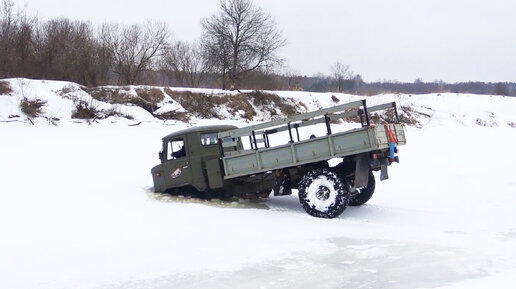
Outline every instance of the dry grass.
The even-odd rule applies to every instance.
[[[289,116],[299,113],[294,101],[289,99],[286,100],[274,94],[255,91],[248,93],[241,93],[234,95],[212,95],[187,91],[175,91],[169,88],[164,89],[165,93],[167,94],[180,104],[187,112],[183,112],[173,111],[161,114],[156,114],[155,111],[159,108],[158,106],[165,98],[163,91],[158,88],[140,88],[136,89],[137,97],[129,94],[125,88],[118,89],[100,87],[96,88],[84,88],[94,99],[113,104],[132,104],[143,108],[151,113],[156,117],[160,119],[171,119],[183,121],[188,121],[191,116],[203,118],[216,118],[221,119],[225,117],[221,112],[221,107],[227,107],[230,113],[234,115],[239,115],[248,120],[252,120],[257,114],[254,107],[264,111],[269,111],[273,117],[276,113],[277,107],[283,114]]]
[[[94,106],[84,101],[78,101],[75,106],[75,108],[72,112],[72,118],[77,119],[92,120],[99,119],[103,119],[107,118],[111,116],[119,117],[123,117],[130,120],[134,120],[133,116],[120,112],[120,110],[115,107],[113,107],[107,110],[99,110]]]
[[[196,93],[188,91],[173,91],[169,88],[165,88],[165,92],[181,105],[185,110],[194,115],[199,117],[206,118],[222,118],[216,109],[216,104],[220,105],[221,101],[215,96],[208,96],[203,93]]]
[[[394,111],[393,109],[389,109],[381,112],[374,112],[369,114],[369,119],[371,124],[381,124],[385,122],[389,123],[393,123],[397,122]],[[402,123],[412,125],[418,125],[419,123],[416,118],[416,114],[422,115],[426,115],[424,116],[430,117],[429,115],[422,113],[413,111],[411,107],[406,106],[402,106],[401,109],[403,113],[399,114],[399,122]],[[349,123],[356,123],[360,122],[360,118],[358,115],[356,116],[345,117],[343,120]],[[364,118],[363,118],[365,123],[365,116]],[[350,110],[344,111],[346,112]]]
[[[196,93],[188,91],[176,91],[166,88],[165,92],[178,102],[189,112],[198,117],[205,118],[217,118],[222,119],[223,117],[219,112],[219,107],[226,106],[229,108],[229,112],[235,115],[239,114],[244,118],[251,121],[257,114],[252,104],[260,109],[264,111],[268,111],[272,116],[276,115],[276,108],[279,108],[284,115],[291,116],[298,113],[296,106],[285,101],[285,100],[274,94],[255,91],[248,93],[241,93],[234,95],[208,95],[201,93]]]
[[[340,113],[349,113],[353,112],[354,114],[355,115],[345,117],[340,119],[341,120],[342,120],[349,123],[358,123],[360,122],[360,118],[356,109],[347,109]]]
[[[67,97],[67,95],[71,93],[76,91],[75,87],[72,85],[66,85],[68,86],[64,86],[62,90],[57,93],[63,97]]]
[[[143,99],[151,103],[156,104],[164,100],[164,95],[162,91],[160,89],[156,88],[148,88],[142,89],[144,88],[137,88],[136,91],[137,95]]]
[[[407,106],[401,106],[401,111],[404,113],[398,113],[399,118],[399,122],[410,125],[418,125],[419,123],[415,115],[421,115],[425,116],[430,117],[429,115],[419,112],[414,111],[411,107]],[[395,114],[393,109],[389,109],[379,113],[375,112],[370,115],[370,122],[377,124],[381,124],[385,122],[391,123],[396,122]]]
[[[75,108],[72,112],[72,118],[77,119],[89,119],[87,120],[101,118],[100,115],[99,111],[94,107],[90,105],[84,101],[79,101],[78,103],[77,101]]]
[[[407,106],[401,106],[402,114],[399,114],[399,121],[406,124],[413,125],[418,125],[419,123],[417,120],[415,115],[418,114],[430,118],[431,116],[427,114],[419,112],[414,111],[411,107]]]
[[[274,107],[278,107],[283,114],[287,116],[291,116],[299,113],[299,112],[295,105],[291,103],[287,103],[284,99],[275,94],[258,91],[254,91],[249,93],[243,94],[250,98],[256,106],[261,107],[270,112],[273,117],[276,113]]]
[[[132,104],[141,107],[151,113],[158,109],[158,104],[164,100],[164,94],[160,89],[156,88],[140,88],[136,89],[137,96],[136,97],[129,93],[130,89],[129,87],[123,87],[119,89],[115,89],[102,87],[97,87],[95,88],[86,88],[85,90],[95,99],[103,102],[107,102],[113,104]]]
[[[10,82],[4,81],[0,81],[0,95],[10,95],[8,94],[12,93],[12,89],[9,83]]]
[[[162,120],[175,120],[184,122],[188,122],[190,119],[190,118],[186,112],[174,111],[170,111],[165,113],[159,114],[155,114],[154,116]]]
[[[151,113],[158,109],[158,104],[164,100],[164,95],[162,91],[160,89],[156,88],[140,88],[136,89],[136,91],[138,98],[132,100],[137,102],[132,104],[136,104],[142,107]]]
[[[131,103],[130,100],[134,97],[125,90],[105,88],[103,87],[98,87],[96,88],[86,88],[85,91],[89,93],[93,98],[99,101],[106,102],[113,104],[122,104]]]
[[[131,115],[120,112],[120,110],[114,107],[108,110],[102,110],[102,118],[107,118],[111,116],[118,117],[123,117],[129,120],[134,120],[134,117]]]
[[[220,107],[225,105],[229,108],[231,113],[235,115],[240,113],[244,119],[252,120],[256,113],[253,107],[249,102],[247,96],[241,94],[233,95],[225,95],[219,96],[213,95],[209,95],[202,93],[196,93],[188,91],[173,91],[167,88],[164,91],[175,100],[180,103],[183,108],[190,113],[198,117],[205,118],[216,118],[221,119],[225,117],[220,112]]]
[[[229,108],[231,109],[230,112],[235,115],[239,113],[242,114],[242,117],[248,120],[252,120],[257,113],[249,101],[247,96],[244,94],[239,94],[232,96],[229,95],[222,98]]]
[[[28,98],[24,97],[20,102],[20,107],[22,112],[30,118],[35,118],[41,115],[42,113],[42,107],[46,105],[46,101],[39,99],[29,100]]]

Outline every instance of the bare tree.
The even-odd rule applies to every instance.
[[[261,9],[254,6],[250,0],[220,0],[220,11],[208,18],[201,20],[203,31],[201,42],[206,57],[215,68],[221,73],[223,80],[223,89],[226,89],[226,74],[229,79],[232,89],[235,88],[237,80],[247,73],[262,68],[269,68],[278,64],[282,61],[276,54],[279,49],[284,46],[285,42],[272,16]]]
[[[148,22],[144,25],[134,25],[126,27],[121,27],[116,24],[103,24],[100,31],[100,39],[102,44],[110,53],[114,64],[113,71],[119,75],[119,82],[122,84],[134,84],[141,81],[142,73],[151,67],[155,57],[161,55],[168,44],[169,32],[167,25],[161,22]]]
[[[12,43],[14,36],[14,32],[16,31],[18,15],[14,9],[14,3],[9,0],[3,0],[0,3],[0,76],[3,77],[7,76],[10,72],[12,63]]]
[[[346,65],[340,62],[336,62],[332,67],[331,69],[333,78],[337,86],[337,92],[342,92],[343,88],[344,82],[352,79],[353,77],[353,72],[350,70],[349,65]]]
[[[100,45],[98,40],[95,36],[94,29],[91,23],[79,21],[72,21],[66,18],[51,19],[38,27],[37,32],[32,41],[33,45],[33,51],[36,60],[31,70],[36,77],[59,80],[66,80],[88,85],[97,85],[107,83],[110,62],[109,55]]]
[[[189,44],[185,42],[179,41],[173,45],[167,48],[164,54],[162,62],[162,68],[163,70],[172,72],[178,84],[182,86],[198,87],[206,77],[209,71],[206,61],[203,59],[200,46],[198,43]]]
[[[32,40],[37,21],[37,19],[32,17],[28,17],[24,10],[16,9],[14,2],[10,0],[2,0],[0,3],[0,77],[13,76],[26,76],[31,66],[32,56]]]

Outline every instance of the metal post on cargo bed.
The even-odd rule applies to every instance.
[[[330,125],[330,116],[329,118],[328,114],[325,114],[324,116],[327,129],[327,135],[331,135],[332,133]]]
[[[366,99],[362,100],[362,103],[365,116],[366,120],[367,126],[370,126],[370,121],[368,113],[366,104],[366,100],[364,100]]]
[[[394,101],[393,104],[394,111],[396,118],[397,122],[399,122],[399,118],[397,110],[396,104]]]
[[[264,144],[266,148],[269,148],[270,146],[268,136],[267,130],[264,130],[262,136],[264,140]]]
[[[252,137],[254,144],[255,148],[253,149],[258,150],[258,147],[256,137],[255,131],[253,129],[252,133]]]
[[[359,109],[357,115],[358,113],[358,115],[360,119],[362,129],[364,127],[364,123],[363,114],[364,113],[362,109]]]
[[[288,125],[287,123],[289,133],[290,139],[289,143],[293,143],[294,142],[293,139],[291,128],[290,122],[288,122]]]
[[[270,147],[270,143],[269,134],[274,133],[273,131],[269,130],[265,130],[265,135],[268,147]]]
[[[296,130],[297,138],[298,143],[300,140],[300,136],[298,128],[299,128],[299,124],[295,124],[294,126]]]

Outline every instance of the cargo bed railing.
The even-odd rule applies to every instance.
[[[362,127],[370,126],[370,118],[369,114],[372,112],[393,108],[397,123],[399,119],[395,102],[372,106],[368,108],[366,104],[366,100],[361,100],[322,109],[317,111],[300,114],[285,118],[278,119],[267,122],[218,133],[219,143],[221,151],[221,157],[225,156],[225,148],[232,147],[235,152],[239,137],[249,137],[250,146],[252,150],[258,150],[258,144],[263,143],[265,148],[270,148],[269,135],[285,131],[289,131],[289,143],[294,143],[293,129],[296,133],[296,138],[298,142],[300,141],[299,128],[313,125],[321,123],[326,123],[327,135],[332,135],[331,122],[348,117],[359,117],[360,121]]]

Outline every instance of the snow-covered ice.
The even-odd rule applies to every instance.
[[[53,113],[63,118],[58,128],[36,120],[36,127],[19,122],[0,123],[0,289],[121,288],[434,288],[447,289],[470,288],[514,288],[516,267],[516,182],[514,176],[516,130],[506,124],[516,121],[513,115],[516,99],[503,97],[448,95],[406,96],[384,95],[370,102],[395,101],[415,107],[427,107],[431,117],[420,116],[422,127],[407,127],[407,145],[400,148],[400,163],[390,166],[390,179],[381,183],[377,174],[376,195],[363,207],[348,207],[338,219],[317,219],[305,213],[296,196],[272,197],[266,202],[214,202],[152,194],[150,168],[157,163],[161,137],[187,125],[178,123],[145,122],[138,126],[127,126],[130,121],[104,121],[91,125],[69,121],[64,118],[72,107],[62,107]],[[322,107],[331,105],[330,97],[306,93],[281,92],[307,104],[319,102]],[[18,113],[4,96],[0,96],[0,116]],[[197,124],[223,124],[247,125],[242,120],[192,120]],[[359,97],[338,95],[342,102]],[[37,92],[50,90],[45,88],[30,88]],[[59,89],[59,83],[47,82]]]

